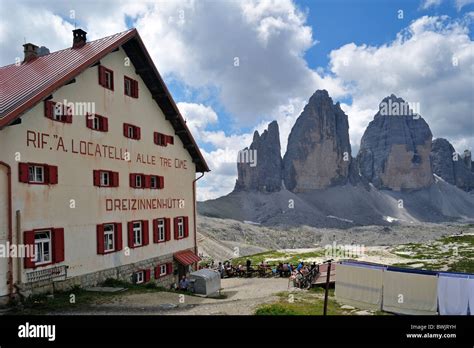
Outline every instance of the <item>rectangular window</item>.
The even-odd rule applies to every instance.
[[[124,126],[124,136],[128,138],[136,140],[140,140],[141,136],[141,131],[140,127],[135,126],[130,124],[124,123],[123,128]]]
[[[177,222],[178,230],[178,238],[184,238],[185,235],[184,230],[184,218],[182,217],[178,217],[178,224]]]
[[[115,225],[113,224],[105,224],[104,227],[104,252],[113,252],[115,249]]]
[[[142,244],[142,222],[134,222],[133,225],[133,238],[134,236],[133,242],[134,246],[141,246]]]
[[[114,80],[113,71],[104,67],[104,66],[99,65],[99,84],[104,87],[111,90],[114,90]]]
[[[160,276],[165,276],[167,273],[167,268],[166,264],[162,264],[164,265],[160,265]]]
[[[119,185],[119,174],[120,173],[111,171],[105,170],[94,170],[93,172],[93,176],[94,186],[103,187],[118,187]]]
[[[154,143],[157,145],[162,146],[166,146],[169,144],[174,144],[174,137],[172,136],[163,134],[158,132],[154,132]]]
[[[136,175],[135,178],[135,187],[137,188],[141,188],[142,186],[142,175]]]
[[[45,117],[55,121],[66,123],[72,123],[72,109],[60,103],[49,100],[44,101],[45,109]]]
[[[35,246],[35,265],[40,265],[50,263],[52,262],[52,247],[51,234],[51,230],[46,230],[40,231],[35,232],[34,240]]]
[[[145,275],[144,273],[146,272],[142,271],[140,271],[135,273],[136,279],[136,284],[139,284],[144,283],[145,279]]]
[[[44,183],[45,180],[44,175],[44,167],[42,166],[34,165],[30,165],[28,168],[29,172],[29,176],[28,179],[30,183]]]
[[[59,167],[45,164],[27,163],[19,163],[19,181],[24,183],[35,184],[58,184],[58,168]]]
[[[87,128],[97,131],[106,132],[108,131],[108,118],[97,114],[94,115],[88,114],[86,116],[86,124]]]
[[[158,219],[157,222],[157,226],[158,242],[164,242],[166,238],[165,233],[165,219]]]
[[[153,189],[157,189],[158,187],[158,177],[153,175],[151,175],[150,178],[150,188]]]
[[[138,98],[138,81],[135,80],[126,76],[124,78],[124,94],[131,97],[136,98]]]

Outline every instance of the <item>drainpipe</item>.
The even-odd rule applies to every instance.
[[[205,173],[203,172],[202,171],[202,175],[194,180],[193,181],[193,215],[194,235],[194,241],[195,246],[194,248],[196,256],[198,254],[197,239],[197,231],[196,212],[196,182],[203,177]],[[197,271],[197,266],[196,269]]]
[[[6,163],[0,160],[0,165],[1,165],[7,168],[8,190],[8,235],[7,237],[9,246],[11,247],[13,243],[12,219],[12,196],[11,173],[11,167]],[[8,286],[9,296],[10,300],[13,299],[13,261],[9,251],[8,256],[8,277],[7,275],[8,282]]]

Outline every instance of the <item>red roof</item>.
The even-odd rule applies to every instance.
[[[69,48],[42,56],[28,62],[0,67],[0,130],[10,124],[24,113],[45,99],[55,91],[73,79],[86,69],[95,64],[112,51],[125,44],[127,53],[136,69],[140,68],[140,75],[152,92],[154,98],[161,108],[192,156],[198,172],[210,171],[198,147],[168,90],[151,59],[136,29],[131,29],[120,33],[90,42],[79,48]]]
[[[174,258],[181,264],[185,266],[187,266],[197,262],[201,261],[201,258],[193,253],[193,252],[189,250],[185,250],[174,254]]]

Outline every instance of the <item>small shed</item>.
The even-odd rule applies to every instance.
[[[201,269],[201,270],[194,272],[190,274],[190,281],[192,285],[193,283],[195,293],[204,295],[209,296],[217,294],[221,288],[221,278],[219,273],[215,271],[208,269]]]

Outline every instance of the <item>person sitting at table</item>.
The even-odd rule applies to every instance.
[[[185,275],[184,275],[180,281],[179,284],[179,289],[183,291],[187,291],[188,290],[189,282]]]

